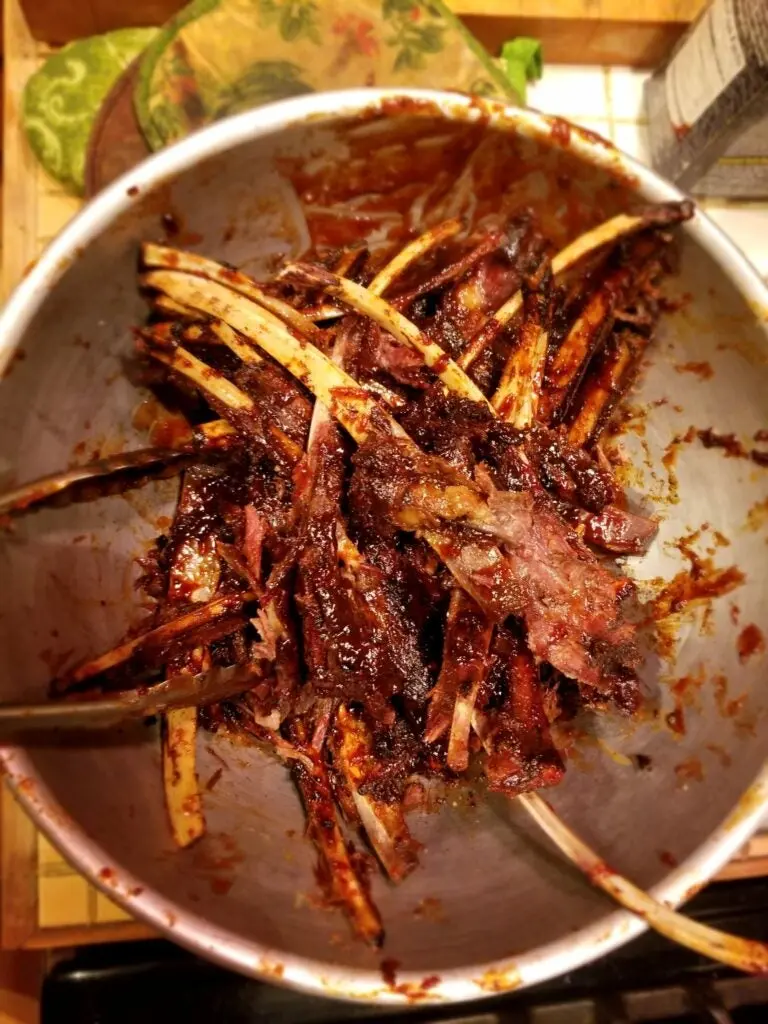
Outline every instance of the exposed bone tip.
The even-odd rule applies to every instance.
[[[179,348],[179,343],[173,331],[161,331],[148,328],[139,332],[137,339],[137,348],[141,351],[146,351],[150,349],[161,350],[171,352]],[[140,347],[139,342],[143,344],[143,348]]]
[[[296,283],[315,287],[319,286],[328,287],[334,285],[336,281],[335,276],[319,266],[299,261],[287,263],[282,269],[279,276],[284,280],[288,280]]]

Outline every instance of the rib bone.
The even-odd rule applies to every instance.
[[[310,264],[290,263],[283,270],[281,276],[306,285],[320,287],[339,298],[356,311],[370,318],[400,342],[413,348],[421,354],[425,363],[441,380],[449,390],[487,406],[487,400],[479,388],[442,349],[393,306],[361,285]]]
[[[605,246],[615,244],[643,229],[675,224],[693,217],[694,209],[692,202],[654,205],[634,215],[620,214],[587,231],[562,249],[552,260],[553,274],[557,277],[569,269],[583,258]],[[468,370],[486,347],[516,315],[522,307],[522,292],[518,290],[488,320],[472,339],[458,360],[461,369]]]

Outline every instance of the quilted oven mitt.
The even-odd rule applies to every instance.
[[[40,69],[31,76],[25,87],[22,108],[22,123],[31,148],[48,173],[73,193],[83,194],[86,154],[90,133],[101,105],[123,71],[146,47],[159,31],[154,28],[129,28],[70,43],[51,56]]]

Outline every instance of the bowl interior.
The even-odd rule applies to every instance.
[[[232,151],[213,156],[141,194],[94,239],[45,293],[0,386],[0,465],[4,483],[20,482],[89,456],[147,443],[133,421],[142,396],[123,372],[132,350],[131,329],[146,313],[136,286],[137,245],[143,239],[165,240],[262,273],[285,252],[298,253],[313,239],[345,241],[350,221],[338,218],[338,202],[352,209],[364,194],[385,188],[399,211],[418,222],[420,209],[482,217],[491,210],[533,207],[558,244],[638,200],[635,181],[595,167],[564,145],[560,132],[537,140],[520,133],[514,120],[451,121],[437,111],[391,106],[362,120],[329,117],[240,137]],[[660,537],[646,558],[632,561],[632,573],[647,583],[691,568],[673,542],[698,530],[690,544],[717,567],[737,566],[746,578],[732,593],[674,617],[662,652],[650,650],[644,676],[656,711],[635,725],[619,719],[586,720],[566,781],[550,798],[559,811],[618,868],[645,887],[658,883],[696,851],[727,814],[760,768],[766,742],[764,667],[758,656],[740,662],[736,641],[745,625],[763,623],[766,604],[766,470],[693,441],[674,444],[692,426],[750,438],[766,424],[766,326],[711,255],[691,237],[683,243],[680,275],[669,286],[684,302],[666,317],[632,401],[639,413],[622,443],[631,460],[630,488],[662,521]],[[261,972],[293,955],[317,961],[319,975],[343,968],[379,970],[381,956],[351,941],[342,917],[316,908],[312,850],[304,836],[300,804],[283,767],[254,750],[205,733],[200,736],[200,775],[204,785],[224,763],[221,779],[205,800],[210,835],[185,853],[174,849],[166,826],[156,729],[142,726],[95,742],[31,747],[23,764],[43,795],[44,824],[82,865],[118,867],[119,894],[134,910],[173,930],[180,918],[188,922],[184,941],[223,939],[238,966]],[[421,868],[396,889],[375,877],[372,885],[387,928],[385,956],[398,962],[398,971],[435,975],[538,951],[599,921],[611,906],[565,866],[510,803],[458,791],[440,811],[411,820],[424,849]],[[39,699],[58,667],[115,643],[139,614],[135,559],[153,540],[173,506],[177,483],[166,481],[130,494],[27,517],[0,539],[0,697]],[[671,732],[664,716],[683,702],[685,734]],[[454,186],[469,165],[468,193],[457,198]],[[392,224],[370,223],[373,245]],[[143,890],[127,892],[129,875]],[[636,753],[651,759],[640,771]]]

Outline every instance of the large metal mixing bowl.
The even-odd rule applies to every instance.
[[[423,845],[422,867],[398,887],[372,882],[388,933],[382,955],[351,942],[341,916],[312,907],[314,853],[303,836],[300,804],[283,767],[254,750],[203,734],[199,754],[203,783],[224,760],[228,766],[205,800],[210,836],[187,852],[174,851],[165,819],[156,731],[143,726],[105,740],[2,749],[2,759],[16,794],[44,832],[80,870],[126,908],[180,943],[239,971],[334,996],[387,1000],[465,1000],[545,979],[601,955],[640,932],[643,924],[614,907],[562,862],[512,802],[456,795],[437,813],[412,818]],[[180,230],[176,243],[258,270],[276,254],[304,247],[287,169],[335,164],[332,181],[365,184],[356,155],[375,148],[393,127],[409,141],[375,157],[377,181],[422,176],[451,157],[451,132],[472,132],[505,160],[503,191],[545,214],[548,232],[564,237],[637,199],[679,199],[676,190],[602,141],[537,115],[447,94],[362,91],[305,97],[260,109],[210,127],[149,160],[96,198],[50,246],[10,300],[0,322],[0,364],[9,367],[0,387],[0,462],[18,482],[56,469],[98,447],[112,450],[144,441],[132,424],[138,393],[122,372],[134,325],[146,314],[136,287],[137,245],[144,238],[162,238],[171,214]],[[635,401],[648,415],[624,443],[643,476],[635,485],[663,519],[659,540],[632,569],[640,579],[669,578],[688,564],[668,542],[707,523],[697,542],[721,566],[737,565],[747,578],[732,594],[677,621],[674,664],[649,654],[645,678],[661,710],[634,727],[618,721],[591,722],[565,783],[550,797],[555,807],[616,867],[663,899],[677,904],[714,874],[753,831],[766,804],[764,666],[758,657],[740,663],[735,642],[744,624],[764,622],[768,600],[768,552],[759,503],[766,501],[766,470],[697,443],[680,444],[674,467],[668,445],[691,425],[751,437],[766,424],[768,293],[748,262],[699,211],[684,231],[681,272],[673,287],[689,296],[678,311],[665,317]],[[40,698],[57,664],[113,644],[138,615],[134,558],[159,531],[159,517],[171,510],[175,484],[167,480],[143,491],[28,517],[0,540],[0,648],[1,698]],[[685,736],[668,731],[664,717],[676,701],[669,680],[692,676]],[[382,956],[397,973],[394,987],[381,976]],[[675,372],[689,363],[708,363],[714,372]],[[729,699],[746,696],[727,708],[719,675],[729,679]]]

